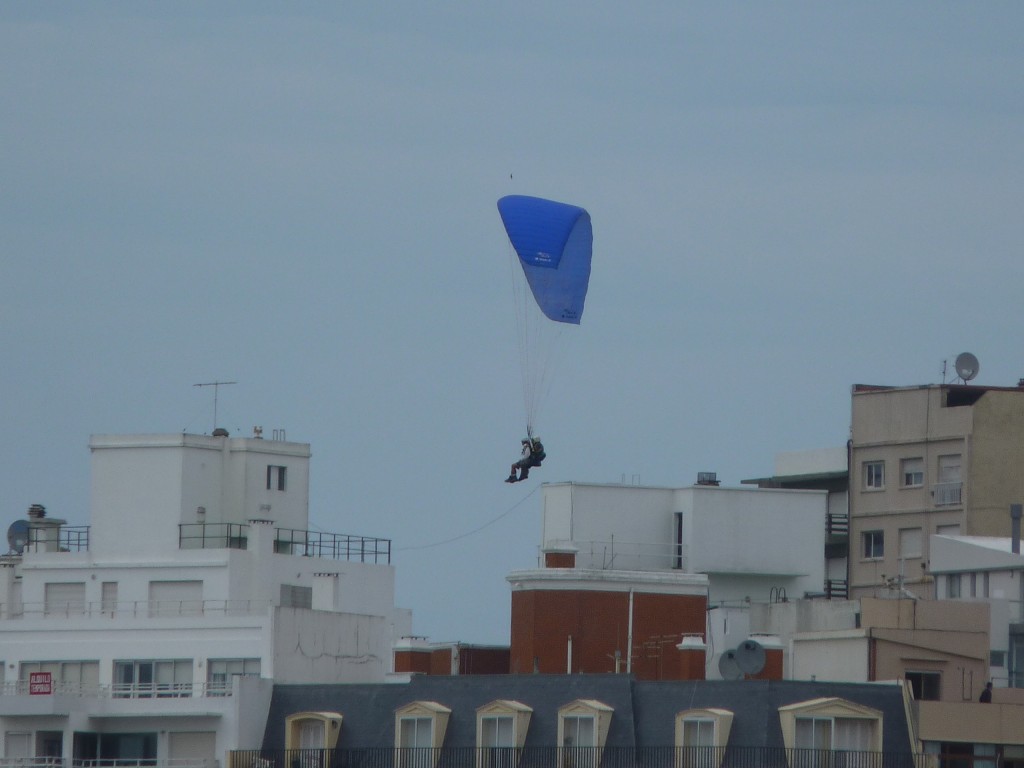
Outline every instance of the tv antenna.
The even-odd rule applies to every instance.
[[[215,381],[211,382],[194,384],[195,387],[207,387],[212,386],[214,390],[213,430],[217,430],[217,414],[219,387],[221,386],[237,384],[237,381]]]

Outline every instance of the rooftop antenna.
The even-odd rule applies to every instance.
[[[237,384],[237,381],[215,381],[211,382],[194,384],[195,387],[205,387],[212,386],[214,390],[213,430],[217,429],[217,418],[218,396],[220,386]]]

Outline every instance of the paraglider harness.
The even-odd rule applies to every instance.
[[[530,445],[531,451],[530,458],[531,462],[530,467],[540,467],[546,456],[543,445],[539,439],[530,437]]]

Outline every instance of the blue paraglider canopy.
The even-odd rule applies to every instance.
[[[577,206],[530,196],[513,195],[501,198],[497,204],[506,231],[519,260],[537,304],[547,318],[560,323],[580,324],[590,276],[593,239],[591,220],[586,210]]]

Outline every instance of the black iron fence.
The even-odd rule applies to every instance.
[[[322,750],[312,749],[235,751],[228,754],[227,768],[939,768],[938,756],[910,753],[773,748],[769,747],[687,747],[593,748],[569,747],[484,748],[379,748]]]

